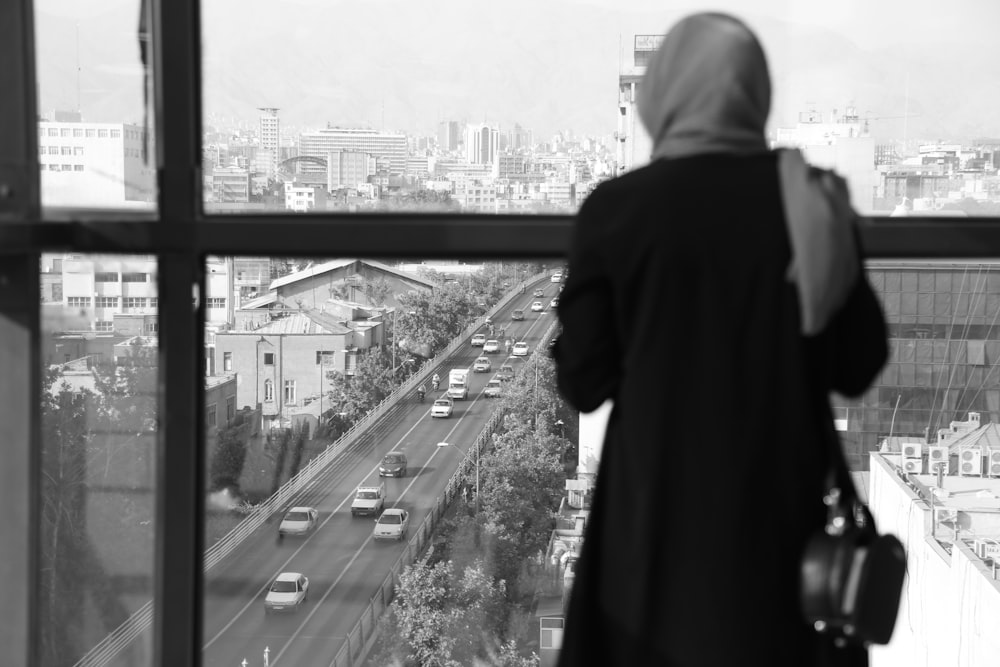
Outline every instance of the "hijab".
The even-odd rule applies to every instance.
[[[637,91],[638,113],[653,141],[652,159],[674,158],[713,153],[747,155],[767,153],[765,127],[770,108],[771,86],[766,58],[758,40],[746,25],[734,17],[719,13],[698,13],[682,19],[668,33],[651,61]],[[850,205],[845,181],[833,173],[809,167],[798,150],[780,150],[777,158],[783,206],[792,254],[786,278],[795,284],[799,296],[801,332],[808,336],[820,333],[845,301],[860,273],[853,224],[857,217]]]

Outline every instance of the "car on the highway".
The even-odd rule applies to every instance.
[[[300,573],[290,572],[283,572],[270,585],[264,601],[265,614],[287,612],[298,612],[302,604],[307,600],[309,582],[307,577]]]
[[[371,484],[358,486],[351,507],[352,516],[367,515],[372,515],[377,516],[384,510],[385,496],[385,484],[381,481],[376,484]]]
[[[530,309],[534,312],[540,312],[544,310],[544,304],[540,301],[534,301],[531,305]]]
[[[451,416],[453,411],[453,402],[451,398],[444,396],[434,401],[431,410],[431,418],[447,418]]]
[[[544,290],[540,288],[536,288],[533,293],[534,298],[535,297],[542,297],[544,294]]]
[[[476,358],[473,364],[473,372],[489,372],[491,369],[491,362],[489,358],[485,356],[481,356]]]
[[[486,340],[486,335],[481,333],[477,333],[472,336],[471,343],[472,346],[477,346],[481,347],[485,344]]]
[[[551,276],[550,281],[552,283],[560,283],[562,278],[562,273],[560,272],[556,272]]]
[[[495,353],[499,351],[500,345],[498,340],[494,339],[490,339],[485,342],[483,349],[483,353]]]
[[[556,297],[551,300],[550,305],[551,309],[556,309],[558,306],[558,297]]]
[[[522,341],[514,344],[511,353],[512,356],[524,356],[528,355],[529,349],[528,344]]]
[[[397,508],[390,508],[385,510],[376,522],[373,534],[374,540],[388,539],[402,540],[406,535],[408,527],[409,515],[407,511]]]
[[[407,457],[402,451],[389,451],[383,458],[380,464],[379,471],[379,476],[405,477],[407,470]]]
[[[484,396],[491,398],[496,398],[501,396],[502,390],[502,381],[496,375],[493,379],[489,380],[484,390]]]
[[[279,536],[300,535],[304,535],[313,531],[317,525],[318,513],[316,509],[311,507],[300,506],[291,508],[286,512],[279,525],[278,530]]]
[[[512,311],[511,318],[514,321],[524,321],[524,309],[515,309]]]
[[[500,367],[496,375],[497,378],[503,382],[505,382],[513,379],[515,375],[515,371],[513,365],[509,363],[503,363]]]

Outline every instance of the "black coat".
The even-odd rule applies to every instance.
[[[828,456],[822,438],[834,435],[828,392],[860,395],[874,378],[888,355],[882,312],[865,278],[858,281],[846,304],[822,334],[807,339],[800,333],[798,295],[786,276],[791,251],[781,205],[775,154],[747,157],[717,155],[661,160],[599,186],[580,209],[569,258],[569,272],[558,310],[563,329],[555,348],[560,391],[575,408],[589,412],[610,397],[614,402],[569,610],[559,665],[793,665],[864,664],[866,655],[831,654],[800,617],[797,596],[799,558],[807,535],[825,522],[822,482]]]

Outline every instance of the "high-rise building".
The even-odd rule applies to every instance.
[[[152,145],[144,157],[143,149],[147,138],[146,130],[142,126],[125,123],[104,123],[39,121],[39,158],[43,203],[48,206],[125,206],[132,202],[156,202],[155,162]]]
[[[310,156],[326,160],[329,153],[335,151],[351,151],[367,153],[376,159],[380,166],[384,163],[390,174],[401,175],[405,173],[407,153],[407,138],[405,134],[389,133],[369,129],[328,127],[314,132],[303,133],[300,138],[299,149],[299,156]],[[302,172],[325,172],[325,168],[318,164],[302,164]]]
[[[615,134],[616,144],[616,176],[648,162],[652,148],[652,143],[638,116],[636,93],[649,61],[662,42],[663,35],[634,35],[633,66],[622,68],[619,74],[618,115],[618,128]]]
[[[280,138],[280,123],[278,115],[279,108],[262,107],[258,109],[263,112],[260,117],[260,150],[271,152],[269,161],[262,164],[258,163],[258,168],[265,172],[269,178],[273,177],[277,172]]]
[[[485,124],[469,125],[466,131],[465,148],[467,161],[471,164],[493,164],[499,151],[499,129]]]
[[[438,126],[438,137],[437,137],[439,149],[444,152],[450,152],[458,149],[459,141],[459,123],[456,121],[441,121]]]

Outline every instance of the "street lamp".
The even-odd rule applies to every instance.
[[[477,516],[480,509],[480,488],[479,481],[480,477],[479,472],[480,470],[479,447],[477,442],[475,463],[476,469],[476,504],[475,509]],[[440,442],[435,446],[442,448],[452,446],[447,442]],[[468,453],[460,449],[458,449],[463,455],[463,460],[470,457]]]

